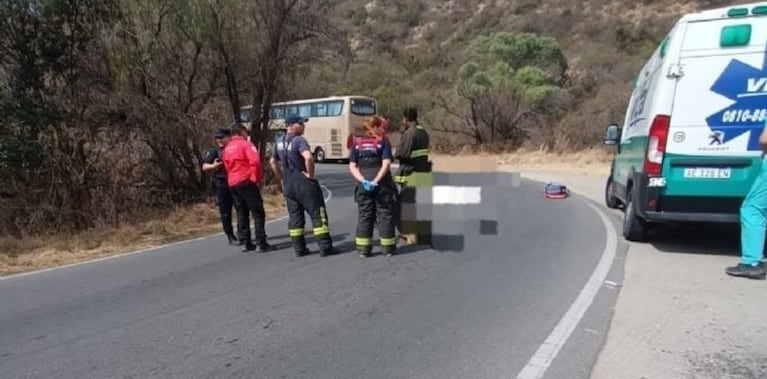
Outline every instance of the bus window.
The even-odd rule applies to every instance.
[[[356,99],[351,99],[351,112],[356,115],[367,116],[376,115],[376,109],[375,102],[370,100]]]
[[[311,117],[311,105],[309,104],[304,104],[306,105],[301,105],[297,108],[299,108],[299,116],[304,117]]]
[[[295,115],[299,113],[298,110],[298,106],[294,105],[288,105],[283,107],[284,110],[283,117],[287,117],[289,115]]]
[[[312,117],[324,117],[328,115],[327,108],[328,103],[322,102],[324,103],[316,103],[312,105],[313,109],[312,110]]]
[[[327,103],[328,107],[327,114],[327,116],[335,117],[336,116],[340,116],[343,110],[343,101],[333,101]]]

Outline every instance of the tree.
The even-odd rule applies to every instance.
[[[462,119],[466,128],[458,132],[470,137],[477,144],[502,142],[518,145],[526,139],[530,133],[542,127],[550,117],[558,115],[567,100],[567,93],[559,84],[567,65],[555,40],[525,33],[515,34],[501,32],[480,36],[472,41],[467,49],[467,62],[460,68],[455,90],[458,100],[466,104],[468,109],[464,112],[450,112]]]
[[[330,60],[338,56],[348,59],[351,54],[348,41],[344,32],[333,25],[329,13],[334,5],[334,1],[290,0],[253,0],[251,13],[255,30],[252,35],[255,45],[252,63],[258,68],[258,72],[251,84],[254,105],[257,112],[252,123],[251,137],[257,140],[262,158],[264,158],[270,120],[271,105],[281,95],[289,94],[289,83],[308,73],[310,65],[318,62]]]

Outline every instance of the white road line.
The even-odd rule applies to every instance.
[[[614,228],[606,215],[595,206],[588,202],[586,203],[598,214],[606,230],[606,237],[605,246],[600,260],[588,281],[574,302],[544,342],[517,376],[517,379],[538,379],[542,377],[583,317],[585,313],[590,306],[608,274],[617,250],[617,237]]]
[[[21,277],[48,272],[56,270],[63,269],[110,260],[151,252],[166,248],[200,241],[217,236],[224,235],[221,232],[205,236],[194,238],[156,246],[148,248],[119,254],[70,264],[32,271],[9,275],[8,276],[0,277],[0,281],[8,280]],[[327,187],[321,184],[319,185],[326,190],[328,194],[325,200],[326,204],[332,197],[332,191]],[[286,215],[276,219],[268,220],[265,224],[269,224],[287,219],[290,216]]]

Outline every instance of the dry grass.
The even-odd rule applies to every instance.
[[[0,245],[3,249],[0,253],[0,275],[5,275],[81,262],[94,259],[215,233],[221,231],[221,227],[217,207],[213,202],[173,210],[165,217],[139,224],[116,229],[95,230],[73,235],[59,235],[34,239],[30,238],[18,239],[7,237],[0,237]],[[270,194],[264,193],[265,209],[269,220],[285,214],[284,201],[281,194]]]
[[[611,154],[607,149],[593,149],[574,153],[557,154],[538,150],[520,150],[514,153],[506,154],[495,154],[485,153],[455,156],[439,155],[433,156],[434,170],[446,172],[487,172],[496,171],[499,165],[511,166],[515,171],[531,171],[562,172],[574,174],[599,175],[605,175],[609,173]]]

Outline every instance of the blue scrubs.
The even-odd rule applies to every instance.
[[[762,159],[759,173],[744,201],[740,209],[741,229],[741,245],[742,253],[741,262],[747,265],[756,266],[764,259],[765,231],[767,228],[767,163]]]

